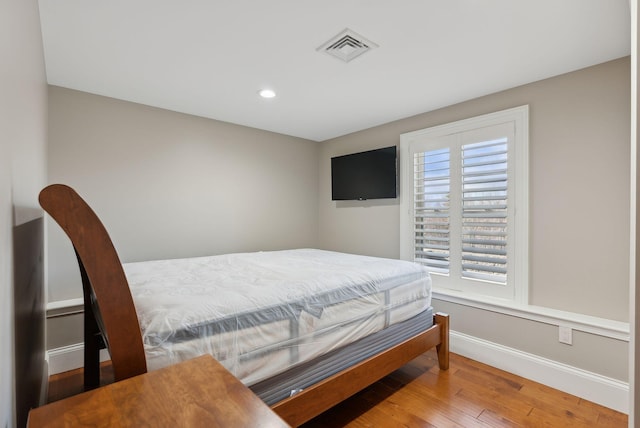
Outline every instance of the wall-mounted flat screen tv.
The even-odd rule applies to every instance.
[[[394,146],[331,158],[332,200],[359,200],[393,198],[398,197],[397,174],[397,150],[396,146]]]

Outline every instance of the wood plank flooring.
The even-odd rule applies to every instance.
[[[83,392],[83,369],[77,369],[70,371],[53,375],[49,377],[47,402],[49,403],[63,399]],[[113,371],[110,361],[101,363],[101,386],[114,382]]]
[[[627,427],[628,416],[615,411],[455,354],[451,354],[450,369],[446,371],[439,371],[435,351],[429,351],[398,370],[314,419],[305,424],[304,428],[337,427],[603,427]],[[82,388],[82,370],[51,376],[49,388],[49,402],[80,392]],[[109,364],[103,364],[102,371],[107,378],[113,375]]]

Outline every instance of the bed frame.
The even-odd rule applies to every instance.
[[[147,369],[141,333],[133,301],[121,262],[105,227],[91,208],[73,189],[65,185],[53,184],[42,190],[39,196],[40,205],[59,225],[71,240],[78,260],[83,287],[85,312],[84,321],[84,390],[94,389],[100,385],[99,353],[102,348],[109,348],[115,382],[145,373]],[[440,370],[447,370],[449,366],[449,316],[438,312],[434,317],[434,326],[407,340],[311,386],[296,394],[273,405],[272,409],[291,425],[298,426],[373,383],[430,349],[436,346]]]

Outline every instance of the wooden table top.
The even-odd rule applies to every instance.
[[[162,427],[166,426],[175,427],[289,427],[266,404],[214,359],[209,354],[168,367],[118,382],[34,409],[29,414],[28,427],[73,427],[77,426],[108,427],[136,427],[145,426]]]

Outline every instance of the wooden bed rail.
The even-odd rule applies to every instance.
[[[311,386],[292,396],[273,405],[272,409],[289,424],[295,427],[309,420],[392,372],[428,350],[436,346],[438,355],[439,366],[441,370],[447,370],[449,366],[449,315],[437,312],[434,317],[434,325],[427,330],[357,364]]]
[[[43,189],[39,196],[40,205],[60,226],[72,242],[77,258],[82,279],[85,308],[85,390],[96,388],[99,384],[99,352],[102,338],[109,349],[116,382],[140,374],[147,372],[144,350],[137,316],[126,277],[119,258],[111,240],[104,226],[89,205],[71,188],[65,185],[53,184]]]
[[[39,199],[41,206],[60,226],[71,240],[77,257],[83,285],[85,308],[85,390],[99,387],[99,352],[102,338],[109,350],[116,381],[146,373],[147,368],[140,328],[128,283],[120,260],[106,229],[89,205],[70,187],[58,183],[47,187],[40,192]],[[290,425],[297,426],[307,421],[392,372],[431,348],[436,347],[440,369],[447,370],[449,366],[449,315],[436,312],[432,327],[404,341],[307,388],[293,396],[274,404],[271,408]]]

